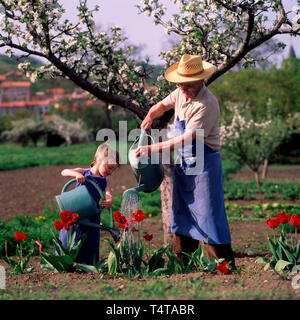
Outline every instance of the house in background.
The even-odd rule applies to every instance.
[[[12,114],[21,109],[24,109],[35,112],[37,114],[46,116],[51,106],[55,106],[58,107],[59,100],[65,97],[69,99],[77,105],[79,100],[83,103],[80,104],[84,105],[89,99],[88,93],[76,88],[72,94],[66,94],[63,88],[58,88],[46,89],[45,92],[37,92],[32,95],[30,90],[31,84],[29,81],[23,81],[25,75],[21,72],[10,72],[0,76],[0,115]]]

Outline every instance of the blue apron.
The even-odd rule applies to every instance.
[[[210,244],[231,244],[231,237],[225,209],[222,172],[221,156],[219,152],[213,150],[204,144],[204,167],[202,172],[196,175],[186,175],[186,170],[195,164],[189,160],[185,160],[187,155],[196,157],[196,139],[194,139],[192,145],[186,146],[178,150],[179,164],[177,162],[174,169],[174,181],[172,207],[171,222],[171,232],[189,237],[207,243],[207,237]],[[185,120],[179,120],[177,116],[175,127],[177,135],[182,135],[185,131]]]
[[[99,260],[100,234],[100,229],[75,224],[76,235],[75,242],[76,243],[79,241],[84,233],[88,232],[88,235],[83,244],[81,248],[77,257],[76,262],[80,263],[84,263],[89,265],[93,265],[94,259],[97,263]],[[102,191],[104,191],[107,185],[106,177],[97,177],[93,176],[89,169],[84,172],[84,177],[87,177],[92,180],[99,186]],[[92,185],[88,183],[84,184],[80,183],[75,184],[75,188],[80,186],[85,185],[92,196],[96,202],[98,207],[99,207],[100,196],[96,189]],[[60,239],[65,247],[67,247],[67,232],[64,228],[60,232]],[[90,218],[90,221],[100,225],[100,215],[95,217]]]

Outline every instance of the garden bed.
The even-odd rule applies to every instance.
[[[6,290],[0,291],[0,299],[127,299],[262,299],[300,299],[300,289],[296,290],[292,288],[289,275],[286,281],[279,273],[270,269],[264,272],[264,265],[254,263],[260,257],[268,257],[269,252],[266,238],[272,236],[272,230],[267,227],[265,216],[253,216],[254,209],[243,210],[243,218],[235,212],[241,212],[241,208],[235,209],[229,206],[227,211],[232,238],[232,244],[236,260],[236,266],[242,268],[240,272],[227,275],[223,275],[218,273],[196,272],[185,274],[177,274],[160,278],[149,278],[130,280],[123,276],[115,276],[97,273],[76,273],[57,274],[44,270],[40,267],[39,256],[31,257],[28,267],[34,267],[32,274],[14,275],[7,277]],[[60,193],[61,188],[68,179],[60,175],[60,171],[67,166],[48,166],[6,171],[0,172],[1,177],[0,182],[1,193],[0,206],[0,218],[5,221],[17,215],[26,213],[33,217],[42,214],[45,204],[52,200],[54,203],[54,196]],[[126,189],[136,185],[135,179],[129,166],[122,166],[111,178],[112,189],[114,194],[121,194]],[[143,222],[143,229],[153,233],[152,249],[161,247],[163,240],[163,232],[160,217],[154,217]],[[242,206],[258,203],[282,203],[299,204],[299,199],[287,201],[255,199],[256,200],[244,200],[226,201],[227,205],[238,204]],[[101,255],[106,256],[109,248],[106,241],[101,241]],[[291,177],[287,174],[286,179],[293,178],[295,174],[295,170],[289,170]],[[276,174],[272,170],[272,165],[269,170],[269,175]],[[108,234],[103,234],[102,239],[107,238]],[[3,260],[0,264],[6,266]]]

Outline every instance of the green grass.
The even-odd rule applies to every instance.
[[[82,144],[58,147],[47,147],[43,146],[31,147],[23,147],[19,145],[8,142],[0,144],[0,170],[7,170],[37,166],[72,164],[82,164],[86,165],[91,162],[99,142],[94,142],[87,144]],[[224,179],[227,179],[228,175],[229,174],[234,172],[242,166],[239,163],[234,161],[224,160],[222,162]],[[132,144],[132,142],[128,142],[127,151],[128,151]],[[121,153],[121,158],[128,156]],[[119,150],[119,144],[116,143],[117,150]]]
[[[23,168],[35,166],[57,165],[68,164],[89,164],[92,160],[97,147],[100,143],[93,142],[95,143],[75,145],[62,147],[53,147],[49,148],[45,147],[28,147],[24,148],[11,143],[7,143],[1,144],[0,151],[0,170],[7,170]]]
[[[185,300],[224,299],[224,298],[239,299],[288,299],[293,298],[292,294],[283,294],[278,291],[274,292],[245,290],[243,279],[238,280],[234,290],[230,291],[226,290],[227,286],[226,277],[222,280],[214,280],[212,279],[206,280],[202,277],[183,279],[177,282],[172,282],[165,279],[155,279],[152,281],[133,281],[129,283],[126,281],[122,282],[103,279],[95,281],[96,285],[91,285],[82,278],[82,285],[74,285],[70,288],[68,283],[57,285],[47,282],[34,285],[30,285],[25,288],[20,286],[12,286],[6,289],[0,296],[0,300],[48,300],[52,299],[59,300],[135,300],[164,300],[168,299]],[[85,289],[89,286],[89,290]]]

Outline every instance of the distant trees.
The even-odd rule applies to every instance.
[[[300,60],[295,58],[289,58],[283,61],[282,65],[278,68],[273,67],[268,70],[249,68],[236,72],[232,71],[228,72],[220,81],[213,83],[210,88],[217,98],[221,107],[222,112],[224,116],[231,113],[226,109],[226,102],[230,101],[236,103],[244,103],[251,109],[253,116],[257,119],[265,117],[268,100],[272,102],[272,112],[280,115],[285,119],[288,115],[299,111],[300,101],[299,87],[300,79]]]

